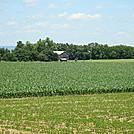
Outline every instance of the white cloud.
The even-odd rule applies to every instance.
[[[122,36],[126,35],[126,33],[124,32],[118,32],[117,35]]]
[[[29,18],[32,19],[38,19],[43,17],[45,15],[42,13],[40,13],[38,14],[33,15],[27,17]]]
[[[62,8],[72,7],[71,6],[73,5],[70,3],[69,3],[62,5],[50,4],[48,5],[47,9]]]
[[[99,5],[94,8],[97,9],[105,8],[101,5]]]
[[[133,37],[132,36],[132,35],[122,31],[118,32],[116,34],[117,37],[125,39],[126,37],[127,40]]]
[[[37,28],[41,27],[45,27],[48,26],[48,22],[39,22],[29,25],[24,26],[24,29],[28,30]]]
[[[36,6],[38,1],[39,0],[23,0],[23,1],[25,4],[25,6],[30,7]]]
[[[15,20],[16,18],[16,16],[12,16],[11,18],[10,16],[10,19]]]
[[[70,3],[68,3],[63,6],[67,7],[71,7],[73,5]]]
[[[109,33],[112,33],[112,31],[110,30],[106,31]]]
[[[33,30],[26,30],[23,32],[29,33],[38,32],[38,30],[31,29]]]
[[[15,21],[9,21],[11,22],[7,22],[6,24],[12,26],[10,25],[15,25],[19,24]]]
[[[27,7],[33,7],[37,5],[37,3],[29,3],[25,4]]]
[[[50,9],[54,8],[58,8],[58,6],[54,4],[51,4],[46,8]]]
[[[86,19],[92,20],[102,18],[102,15],[98,14],[93,15],[82,13],[75,13],[77,14],[73,14],[68,17],[69,20],[79,19],[83,19],[81,20]]]
[[[8,12],[6,13],[10,12],[10,9],[5,9],[1,11],[4,12]]]
[[[67,12],[65,12],[63,13],[58,15],[58,17],[65,17],[67,14]]]
[[[4,35],[4,33],[2,32],[0,32],[0,36]]]
[[[38,22],[31,25],[28,25],[24,27],[23,26],[23,30],[19,30],[14,32],[16,34],[32,33],[42,33],[43,32],[42,28],[45,27],[47,27],[49,29],[53,29],[57,31],[59,31],[63,29],[67,29],[72,27],[70,25],[66,23],[62,24],[54,24],[46,22]]]
[[[24,26],[24,29],[30,29],[34,26],[32,25],[28,25]]]
[[[51,27],[61,29],[69,28],[70,26],[71,25],[64,23],[66,24],[52,24]]]
[[[39,32],[38,30],[32,29],[31,30],[27,30],[17,31],[13,32],[16,34],[28,33],[32,33]]]
[[[68,24],[64,24],[63,23],[62,28],[69,28],[71,26]]]
[[[96,35],[95,36],[100,34],[98,33],[100,32],[92,32],[92,35]]]
[[[46,27],[48,24],[48,22],[38,22],[33,25],[35,26],[42,27]]]
[[[132,14],[131,17],[134,18],[134,14]]]
[[[22,31],[16,31],[13,33],[18,34],[20,34],[24,32]]]
[[[115,16],[109,16],[108,19],[111,20],[115,18]]]
[[[54,28],[59,28],[59,25],[57,24],[52,24],[51,26]]]

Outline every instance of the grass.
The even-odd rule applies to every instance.
[[[134,130],[133,125],[134,127],[134,93],[111,93],[107,94],[101,94],[87,95],[65,96],[41,97],[24,98],[8,99],[0,99],[0,133],[2,134],[6,133],[7,134],[15,133],[22,134],[34,134],[38,133],[38,134],[42,133],[63,134],[79,134],[77,133],[86,134],[99,134],[103,133],[110,134],[120,133],[125,134],[133,134]]]
[[[77,60],[77,62],[95,62],[108,63],[134,63],[134,59],[100,59],[96,60],[90,59],[92,60]],[[69,60],[69,62],[76,62],[73,60]]]

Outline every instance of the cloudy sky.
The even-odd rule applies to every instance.
[[[60,42],[64,43],[66,42],[76,44],[87,44],[92,42],[96,42],[104,44],[113,45],[117,45],[122,44],[127,45],[134,46],[134,0],[0,0],[0,46],[12,46],[16,45],[16,42],[20,40],[24,43],[27,41],[34,43],[39,39],[44,39],[48,37],[56,42]]]

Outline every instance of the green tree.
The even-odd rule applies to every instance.
[[[43,51],[39,53],[38,58],[39,61],[49,61],[49,59],[47,55],[43,53]]]
[[[58,55],[51,50],[45,50],[43,51],[39,54],[38,59],[41,61],[58,61]]]
[[[38,59],[39,52],[36,50],[33,50],[29,51],[29,60],[32,61],[37,61]]]
[[[18,48],[13,51],[13,52],[16,56],[19,62],[20,61],[29,61],[30,59],[30,51],[24,48]]]
[[[9,53],[11,52],[7,49],[1,48],[0,49],[0,61],[4,59],[3,58],[4,54]]]
[[[24,47],[24,43],[23,45],[22,41],[18,41],[17,44],[16,48],[14,49],[19,48],[23,48]]]
[[[3,56],[3,60],[6,61],[17,61],[17,58],[15,54],[13,53],[5,53]]]

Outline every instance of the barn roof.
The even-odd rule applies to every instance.
[[[60,55],[66,51],[53,51],[53,52],[58,54],[59,55]]]

